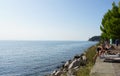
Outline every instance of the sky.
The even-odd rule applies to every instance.
[[[99,26],[100,27],[102,19],[104,15],[108,10],[112,8],[112,2],[114,1],[118,4],[119,0],[0,0],[0,40],[68,40],[85,41],[89,39],[89,38],[93,36],[100,35],[101,33]]]

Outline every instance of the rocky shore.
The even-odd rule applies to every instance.
[[[93,50],[93,47],[95,47],[95,46],[90,47],[87,51],[84,52],[85,53],[79,54],[74,56],[74,58],[72,60],[68,60],[68,61],[64,62],[64,64],[56,70],[54,70],[50,75],[47,75],[47,76],[76,76],[77,72],[80,70],[80,68],[86,66],[87,64],[89,64],[92,59],[91,58],[93,58],[94,54],[95,54],[95,50]],[[94,54],[93,54],[93,52],[90,51],[94,51]],[[91,52],[91,55],[90,55],[90,52]]]

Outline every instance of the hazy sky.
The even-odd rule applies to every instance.
[[[119,0],[0,0],[0,40],[88,40],[91,36],[98,35],[101,33],[99,27],[100,27],[102,18],[105,13],[109,9],[111,9],[112,5],[111,5],[113,1],[116,1],[118,3]]]

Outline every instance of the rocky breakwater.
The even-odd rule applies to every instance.
[[[87,60],[86,53],[82,53],[84,54],[73,56],[75,57],[71,60],[66,61],[68,62],[64,62],[66,63],[62,65],[62,68],[61,66],[58,70],[54,70],[49,76],[75,76],[76,72],[78,71],[81,66],[85,66],[87,62]]]

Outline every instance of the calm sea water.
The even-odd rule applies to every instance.
[[[60,62],[66,61],[73,58],[74,56],[74,55],[82,53],[85,50],[89,47],[95,44],[96,44],[96,42],[80,41],[0,41],[0,76],[43,76],[50,73],[51,72],[55,69],[56,69],[56,67],[61,65],[62,63]]]

